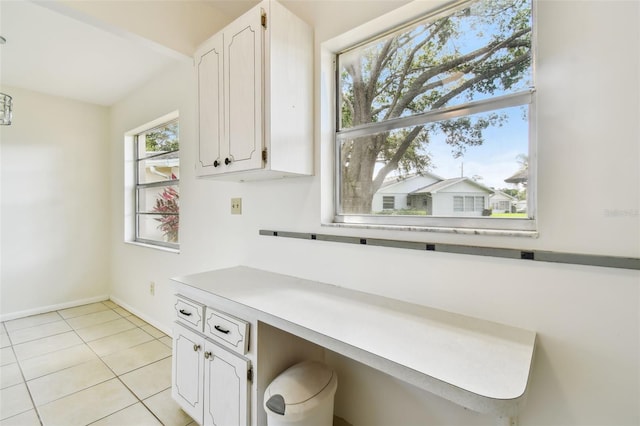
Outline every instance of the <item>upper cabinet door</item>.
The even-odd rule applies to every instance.
[[[224,164],[223,169],[227,172],[256,169],[262,168],[262,152],[264,139],[263,130],[263,67],[264,29],[262,22],[263,8],[256,7],[229,25],[224,32],[224,53],[225,57],[224,78],[226,91],[225,106],[226,149],[228,153],[223,160]]]
[[[196,61],[198,92],[198,108],[199,112],[198,123],[198,158],[196,164],[196,172],[198,176],[213,174],[222,172],[223,159],[220,149],[224,142],[224,115],[223,54],[223,37],[221,33],[210,39],[201,47],[196,55]]]
[[[289,176],[307,176],[313,174],[313,29],[275,0],[264,0],[228,25],[201,46],[195,54],[195,64],[198,75],[198,145],[196,176],[238,181],[283,178]]]

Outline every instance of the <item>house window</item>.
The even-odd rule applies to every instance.
[[[535,174],[529,164],[534,148],[530,137],[531,117],[530,110],[534,99],[532,57],[532,0],[504,0],[489,2],[476,0],[457,3],[372,38],[354,41],[355,45],[336,54],[336,89],[337,107],[335,147],[336,175],[336,222],[446,227],[535,230],[533,196],[529,197],[527,215],[456,217],[455,212],[476,212],[485,210],[485,198],[499,190],[517,191],[524,200],[535,187]],[[432,208],[405,215],[378,215],[372,208],[380,190],[400,180],[407,194],[425,193],[432,197]],[[448,195],[437,191],[446,186]]]
[[[465,197],[464,198],[464,210],[467,211],[474,211],[474,197],[472,196],[467,196]]]
[[[454,207],[453,208],[454,212],[463,212],[464,210],[464,197],[460,196],[454,196],[453,199],[454,203]]]
[[[482,211],[484,208],[485,203],[484,202],[484,197],[478,196],[475,197],[475,201],[474,210],[477,211]]]
[[[142,243],[172,248],[179,248],[179,183],[180,171],[179,148],[179,121],[175,119],[133,134],[134,156],[133,160],[135,185],[133,189],[135,193],[135,212],[134,216],[135,226],[135,241]]]
[[[394,209],[395,207],[395,197],[393,196],[383,196],[383,209]]]
[[[482,212],[484,209],[484,197],[478,196],[453,196],[453,212]]]

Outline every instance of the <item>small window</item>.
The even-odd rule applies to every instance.
[[[535,158],[530,132],[532,118],[530,110],[534,100],[532,57],[532,0],[498,0],[490,2],[479,0],[456,3],[369,40],[354,40],[354,45],[336,55],[336,135],[335,139],[336,201],[335,222],[354,223],[526,230],[535,230],[533,198],[528,192],[535,188],[535,167],[530,167],[529,160]],[[389,192],[393,184],[401,195],[427,197],[431,200],[427,210],[412,204],[406,214],[390,215],[375,211],[380,191]],[[497,191],[515,192],[528,207],[526,215],[520,214],[492,216],[486,200]],[[383,208],[388,208],[383,196]]]
[[[393,196],[383,196],[383,209],[387,210],[390,209],[394,209],[395,207],[395,197]]]
[[[179,148],[179,122],[175,120],[139,133],[134,135],[135,193],[135,241],[143,243],[173,248],[179,248],[179,184],[180,171]]]

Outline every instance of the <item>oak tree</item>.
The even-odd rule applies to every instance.
[[[421,22],[339,56],[341,129],[349,128],[430,111],[528,88],[531,71],[531,0],[484,0],[473,3],[446,16]],[[454,157],[463,155],[467,147],[484,144],[483,131],[490,126],[500,125],[507,118],[496,111],[478,116],[467,116],[341,140],[340,159],[342,213],[371,213],[372,197],[392,171],[401,174],[425,172],[432,166],[427,148],[432,134],[439,132],[444,135]]]

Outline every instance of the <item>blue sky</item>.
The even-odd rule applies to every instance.
[[[483,145],[468,147],[464,155],[454,160],[450,147],[444,141],[442,136],[434,135],[431,139],[427,150],[431,155],[435,167],[430,171],[444,178],[460,177],[461,173],[461,164],[464,163],[464,176],[471,177],[477,175],[483,178],[480,182],[486,186],[498,188],[510,188],[514,186],[504,182],[504,180],[519,170],[520,165],[516,159],[519,154],[528,155],[528,122],[522,118],[521,106],[508,109],[508,121],[501,127],[489,128],[484,132],[485,138]]]
[[[528,120],[523,119],[522,107],[515,107],[496,112],[507,113],[508,119],[503,125],[487,129],[483,132],[484,142],[481,146],[468,146],[463,156],[454,159],[450,146],[445,143],[443,135],[430,134],[430,141],[425,150],[431,157],[433,166],[430,171],[444,178],[452,178],[461,176],[461,165],[464,164],[464,176],[469,177],[480,176],[479,182],[489,187],[502,188],[513,188],[514,186],[503,181],[520,169],[521,165],[518,161],[518,155],[529,155],[529,130]],[[477,13],[481,15],[493,11],[484,8],[490,3],[476,2],[471,7],[468,13],[454,18],[459,32],[447,38],[445,46],[438,50],[437,55],[443,57],[464,55],[489,44],[493,39],[494,35],[501,34],[500,26],[510,21],[513,11],[502,10],[494,19],[478,18]],[[456,105],[522,91],[533,85],[530,68],[515,84],[507,89],[500,89],[500,83],[497,89],[492,91],[485,88],[469,93],[465,91],[449,101],[446,106]],[[443,82],[442,88],[433,90],[440,90],[444,93],[460,84],[461,73],[444,73],[436,77]],[[350,61],[361,61],[358,55],[370,48],[375,50],[379,48],[380,40],[372,42],[370,46],[347,53],[341,59],[341,66]],[[511,4],[513,0],[504,0],[504,2],[491,3],[498,10]],[[424,40],[424,35],[417,34],[414,43]],[[415,112],[407,110],[402,116],[409,115]],[[521,7],[530,8],[530,3],[526,3]],[[414,29],[421,28],[418,23]],[[499,51],[498,56],[506,53]],[[428,91],[425,96],[431,95]]]

